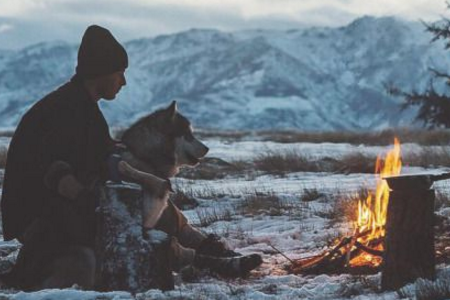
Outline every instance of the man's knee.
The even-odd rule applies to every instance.
[[[49,275],[43,282],[39,288],[65,288],[76,284],[85,289],[93,289],[95,282],[96,256],[92,248],[81,246],[71,246],[65,254],[55,259],[50,266]]]

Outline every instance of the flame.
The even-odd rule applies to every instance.
[[[355,240],[362,244],[376,250],[383,250],[382,243],[378,243],[375,247],[371,247],[371,243],[385,236],[385,228],[389,195],[389,188],[386,181],[381,178],[385,176],[394,176],[400,174],[402,165],[400,155],[401,149],[399,140],[395,137],[394,142],[394,147],[386,155],[384,161],[378,156],[376,161],[375,174],[379,174],[377,178],[376,190],[374,194],[369,194],[367,198],[358,202],[358,217],[355,223],[355,236],[368,231],[371,232],[363,237],[359,237]],[[370,265],[377,266],[381,263],[381,258],[364,252],[364,253],[350,260],[350,266]]]

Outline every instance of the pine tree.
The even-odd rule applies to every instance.
[[[404,97],[404,102],[402,105],[402,110],[411,107],[418,107],[419,109],[416,118],[424,122],[425,126],[429,128],[450,128],[450,96],[444,93],[437,92],[434,86],[434,82],[437,80],[443,80],[446,82],[446,86],[450,88],[450,74],[444,73],[434,69],[430,69],[432,76],[427,88],[424,92],[416,92],[418,91],[406,92],[394,87],[387,87],[391,95]],[[445,40],[445,49],[450,50],[450,19],[443,18],[439,21],[431,23],[423,23],[427,31],[433,35],[431,42],[441,40]],[[450,4],[448,1],[447,5],[450,9]]]

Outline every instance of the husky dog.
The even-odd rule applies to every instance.
[[[234,277],[243,276],[261,264],[262,260],[261,256],[256,254],[244,256],[227,248],[218,236],[205,234],[189,224],[187,218],[172,204],[168,202],[169,194],[171,190],[168,179],[178,173],[181,166],[196,166],[209,150],[204,144],[194,137],[192,128],[189,121],[178,112],[175,100],[165,109],[159,110],[140,120],[125,131],[122,137],[122,143],[126,145],[126,150],[121,154],[122,161],[119,165],[119,169],[122,174],[143,186],[144,194],[143,216],[142,220],[144,229],[150,229],[154,228],[165,232],[172,237],[170,249],[174,262],[172,267],[177,270],[185,266],[192,265],[199,268],[208,269],[220,275]]]
[[[108,162],[113,181],[123,180],[140,184],[143,190],[137,198],[131,197],[117,197],[120,193],[120,185],[107,185],[100,203],[101,222],[98,227],[96,249],[100,266],[97,270],[96,281],[101,289],[124,289],[136,291],[150,288],[173,289],[173,278],[172,271],[176,266],[172,259],[175,255],[174,248],[178,245],[177,234],[166,229],[161,223],[171,228],[179,228],[178,219],[170,219],[167,215],[184,218],[168,200],[172,191],[169,178],[177,174],[182,165],[195,166],[204,155],[208,152],[208,148],[194,137],[189,121],[177,111],[176,102],[172,102],[167,108],[157,111],[138,121],[122,134],[123,148],[117,150],[113,160]],[[161,233],[150,231],[152,228],[166,232],[164,242],[150,240],[153,234],[161,235]],[[182,228],[189,231],[190,238],[196,234],[204,240],[203,233],[197,232],[187,224]],[[156,242],[155,248],[148,248],[149,243]],[[137,226],[141,227],[144,231],[136,231]],[[121,266],[122,261],[128,262]],[[117,245],[111,248],[110,244]]]
[[[152,229],[166,207],[171,189],[167,180],[177,174],[182,166],[195,167],[207,153],[209,149],[194,136],[191,124],[183,115],[178,112],[176,100],[165,109],[159,110],[145,117],[138,121],[123,133],[121,141],[127,148],[120,154],[123,161],[119,165],[120,172],[127,177],[143,185],[147,191],[144,195],[144,228]]]

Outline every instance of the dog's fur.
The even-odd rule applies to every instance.
[[[119,163],[119,169],[122,174],[132,180],[140,184],[143,188],[143,203],[142,212],[143,228],[148,229],[152,229],[156,224],[168,204],[169,195],[172,190],[169,181],[160,178],[149,173],[145,173],[133,168],[129,164],[124,161]]]
[[[161,185],[160,179],[168,179],[176,175],[182,166],[188,166],[192,167],[198,164],[200,159],[205,156],[209,149],[202,143],[194,137],[192,128],[190,122],[182,115],[178,111],[176,102],[174,101],[165,109],[159,110],[141,119],[124,132],[121,141],[126,146],[126,150],[122,154],[122,159],[128,163],[134,169],[157,176],[158,178],[148,178],[149,185]],[[168,186],[165,191],[157,193],[152,189],[156,188],[144,184],[144,188],[147,192],[144,195],[144,209],[143,213],[145,222],[144,227],[148,229],[152,228],[156,223],[164,210],[167,206],[169,195]],[[137,181],[142,184],[137,178],[144,175],[134,174]]]

